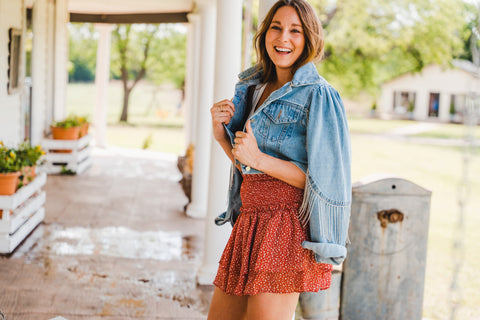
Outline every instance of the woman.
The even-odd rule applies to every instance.
[[[326,290],[330,285],[332,264],[340,264],[346,256],[345,246],[350,212],[351,187],[350,183],[350,142],[343,104],[338,94],[318,73],[313,63],[321,58],[323,51],[323,32],[315,12],[305,0],[280,0],[270,10],[255,38],[258,65],[241,73],[233,99],[216,102],[211,109],[214,136],[233,163],[230,186],[228,211],[215,220],[220,225],[228,221],[234,224],[231,236],[223,253],[215,282],[216,286],[207,319],[286,319],[290,320],[295,310],[300,292]]]

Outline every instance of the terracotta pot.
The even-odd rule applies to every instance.
[[[23,181],[22,179],[23,185],[26,185],[32,181],[36,176],[36,166],[25,166],[27,167],[23,167],[21,171],[21,175],[23,176]]]
[[[68,128],[63,128],[51,126],[52,133],[53,139],[64,140],[76,140],[79,138],[80,130],[80,126]]]
[[[79,137],[82,137],[88,134],[89,127],[89,123],[86,122],[81,125],[80,130]]]
[[[10,195],[14,194],[17,188],[18,183],[18,179],[20,175],[20,172],[15,172],[11,173],[0,173],[0,195]]]

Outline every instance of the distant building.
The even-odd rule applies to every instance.
[[[433,120],[462,122],[464,109],[467,95],[471,93],[480,94],[480,83],[479,72],[477,68],[472,62],[464,60],[454,60],[452,62],[453,68],[442,68],[441,66],[432,64],[426,67],[419,73],[411,73],[405,74],[386,82],[382,84],[380,97],[377,102],[378,109],[383,117],[390,118],[409,118],[417,120]]]

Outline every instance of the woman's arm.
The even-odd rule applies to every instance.
[[[254,135],[249,121],[246,122],[246,132],[240,131],[236,132],[235,144],[232,150],[232,155],[243,164],[256,169],[296,187],[303,189],[305,186],[305,175],[303,171],[292,162],[276,158],[260,151]]]

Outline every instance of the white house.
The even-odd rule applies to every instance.
[[[480,94],[480,72],[476,66],[469,61],[463,60],[453,60],[451,68],[443,68],[437,65],[430,65],[426,67],[419,73],[407,73],[382,84],[380,97],[377,102],[377,107],[383,117],[410,117],[417,120],[428,120],[451,121],[452,119],[456,121],[462,121],[462,116],[466,101],[467,96],[472,93]]]

